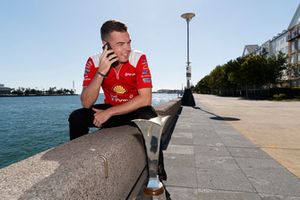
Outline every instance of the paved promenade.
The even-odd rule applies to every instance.
[[[231,200],[300,200],[300,180],[297,176],[298,162],[300,147],[299,119],[300,113],[300,102],[280,102],[239,100],[238,98],[225,98],[207,95],[194,95],[198,109],[184,106],[179,118],[168,148],[165,152],[165,165],[169,180],[165,182],[173,200],[189,199],[210,200],[218,199]],[[287,128],[284,126],[292,126]]]

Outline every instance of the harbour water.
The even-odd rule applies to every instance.
[[[18,161],[22,160],[35,154],[50,148],[69,141],[68,128],[68,115],[74,110],[81,107],[79,96],[46,96],[42,97],[0,97],[0,169]],[[153,93],[153,104],[154,106],[168,101],[172,99],[177,98],[177,94],[169,94]],[[103,102],[103,95],[100,94],[98,102]]]

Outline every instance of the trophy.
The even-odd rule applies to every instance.
[[[160,182],[158,174],[159,155],[161,136],[163,129],[169,117],[170,116],[157,116],[159,117],[152,118],[148,120],[144,119],[138,119],[132,120],[139,128],[144,138],[148,165],[148,171],[149,177],[147,185],[144,189],[144,194],[151,196],[156,199],[165,199],[164,188],[162,183]]]

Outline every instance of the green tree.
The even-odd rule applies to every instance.
[[[290,88],[292,85],[292,81],[296,79],[299,79],[300,77],[300,64],[296,63],[298,64],[288,64],[286,67],[286,73],[288,77]]]
[[[205,94],[210,94],[211,92],[211,90],[209,86],[209,82],[210,76],[208,75],[206,76],[199,81],[196,85],[194,89],[194,92]]]
[[[286,70],[286,56],[284,53],[280,52],[279,53],[277,56],[272,56],[268,58],[267,59],[267,68],[264,74],[265,75],[264,80],[264,84],[268,84],[268,85],[277,83],[279,81],[283,78],[282,77],[284,70]]]

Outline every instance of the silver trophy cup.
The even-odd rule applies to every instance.
[[[152,118],[148,120],[144,119],[137,119],[133,120],[139,128],[142,133],[143,136],[145,141],[145,146],[147,155],[148,169],[149,179],[147,185],[144,189],[144,194],[152,196],[159,196],[164,193],[164,188],[162,183],[160,182],[158,174],[159,154],[161,138],[161,135],[164,127],[169,117],[170,116],[157,116],[159,117]]]

